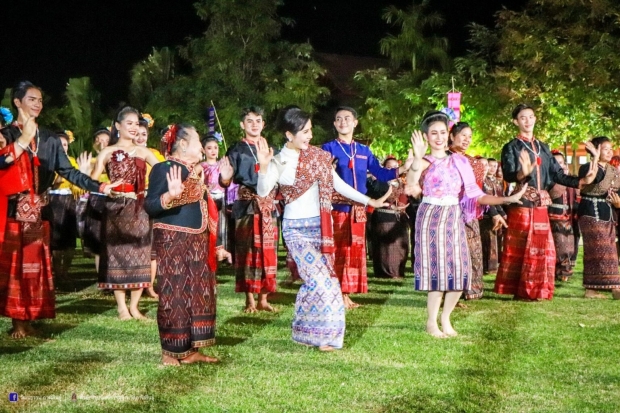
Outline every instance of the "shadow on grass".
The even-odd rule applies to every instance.
[[[106,299],[102,298],[92,298],[88,299],[83,299],[73,303],[59,307],[56,312],[58,314],[91,314],[95,315],[100,314],[111,309],[114,304],[111,300]]]

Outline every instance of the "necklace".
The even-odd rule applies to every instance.
[[[539,143],[537,146],[538,148],[536,153],[534,150],[536,140],[533,136],[531,142],[531,149],[526,143],[526,139],[520,136],[516,137],[523,143],[524,147],[530,151],[534,155],[536,162],[537,165],[540,166],[542,162],[541,158],[540,157],[540,152],[541,148]]]
[[[254,169],[256,173],[258,173],[260,169],[260,166],[257,157],[254,153],[250,145],[247,140],[244,139],[244,141],[248,147],[255,161]]]
[[[34,141],[31,141],[29,145],[25,148],[20,145],[18,141],[18,143],[20,147],[25,150],[26,149],[32,154],[33,158],[33,162],[35,167],[39,167],[40,165],[40,161],[38,156],[38,152],[40,147],[40,139],[39,130],[37,127],[36,132],[36,134],[37,142],[35,147]],[[19,129],[20,133],[23,133],[22,129],[19,124],[16,123],[17,128]]]
[[[351,145],[353,145],[353,149],[350,145],[350,149],[352,155],[349,155],[345,150],[339,139],[336,139],[336,141],[339,145],[341,148],[343,152],[349,159],[348,167],[349,169],[353,169],[353,161],[355,157],[357,150],[356,142],[352,141]]]

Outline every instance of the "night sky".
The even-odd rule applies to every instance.
[[[194,0],[157,1],[149,0],[92,0],[73,2],[62,0],[36,0],[26,3],[16,0],[4,0],[0,9],[0,31],[3,35],[0,44],[0,90],[10,87],[17,81],[27,79],[40,86],[55,99],[51,103],[59,103],[67,81],[71,77],[90,76],[95,88],[102,93],[103,103],[112,106],[126,97],[129,80],[128,73],[133,64],[145,58],[154,47],[182,45],[188,36],[198,37],[207,27],[196,15],[193,6]],[[283,34],[286,39],[298,42],[309,41],[316,50],[323,52],[370,56],[379,56],[378,42],[391,28],[381,20],[382,10],[390,4],[405,8],[412,4],[411,0],[342,1],[332,0],[288,0],[280,10],[280,15],[293,18],[296,22],[295,27],[285,29]],[[493,14],[503,7],[518,10],[525,4],[526,0],[432,0],[431,5],[443,14],[448,22],[440,34],[449,37],[452,56],[462,55],[467,49],[467,24],[473,21],[490,26],[494,24]]]

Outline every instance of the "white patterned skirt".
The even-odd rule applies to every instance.
[[[294,319],[292,325],[292,337],[294,341],[304,344],[315,346],[329,346],[342,349],[345,330],[345,309],[339,282],[335,276],[333,264],[334,258],[332,254],[325,254],[321,252],[321,240],[320,217],[303,219],[283,219],[282,233],[288,249],[297,266],[300,276],[304,282],[300,288],[296,298]]]
[[[415,278],[414,285],[416,291],[461,291],[470,289],[471,265],[462,213],[460,205],[435,205],[427,203],[421,203],[416,218],[414,255],[415,253],[414,274]]]

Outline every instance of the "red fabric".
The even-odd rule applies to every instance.
[[[348,213],[337,211],[332,211],[332,215],[334,228],[335,258],[334,266],[336,275],[340,282],[341,286],[342,292],[346,294],[353,293],[364,293],[368,292],[366,261],[365,234],[365,222],[359,222],[356,218],[354,213]]]
[[[253,219],[253,243],[256,250],[261,251],[261,265],[264,270],[266,279],[272,279],[275,286],[275,279],[277,271],[277,257],[276,246],[278,237],[277,232],[277,226],[274,225],[272,215],[274,208],[274,200],[276,192],[275,188],[267,197],[258,197],[252,190],[245,186],[240,185],[238,195],[239,199],[252,201],[254,210]]]
[[[0,186],[0,244],[4,240],[7,223],[8,196],[24,192],[29,190],[32,196],[34,193],[34,187],[33,182],[32,169],[29,157],[25,152],[20,157],[15,160],[12,165],[7,168],[0,170],[0,182],[3,182]],[[0,155],[9,155],[15,159],[15,142],[0,150]]]
[[[321,237],[321,252],[328,254],[335,252],[333,233],[333,228],[331,214],[332,206],[331,201],[333,189],[333,171],[331,165],[331,155],[327,152],[315,147],[309,146],[308,149],[301,151],[298,162],[295,178],[293,185],[280,185],[280,191],[284,198],[286,204],[293,202],[306,192],[315,182],[318,182],[319,188],[320,215]]]
[[[209,231],[209,240],[208,263],[211,271],[215,272],[217,268],[216,246],[217,240],[217,234],[219,214],[215,201],[208,195],[207,203],[208,209]]]
[[[554,291],[554,281],[556,252],[547,216],[541,214],[540,218],[543,222],[534,221],[535,217],[534,208],[512,207],[508,210],[508,227],[505,238],[502,258],[496,278],[494,292],[501,294],[514,294],[516,298],[535,300],[544,299],[552,299]]]
[[[0,261],[0,315],[20,320],[33,320],[55,317],[55,297],[49,246],[50,235],[49,222],[44,222],[23,224],[9,218],[7,223],[6,240],[1,244]]]

